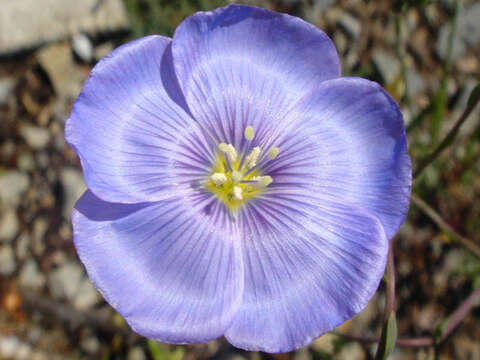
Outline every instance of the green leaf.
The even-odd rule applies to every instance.
[[[394,350],[397,338],[397,328],[395,312],[392,312],[388,318],[387,322],[384,324],[380,341],[375,359],[378,360],[386,360],[393,351]]]
[[[185,351],[183,347],[178,347],[174,350],[172,351],[169,357],[169,360],[182,360],[185,354]]]
[[[440,324],[436,327],[434,331],[433,336],[436,342],[438,342],[441,338],[444,331],[448,323],[449,319],[447,318],[445,319],[443,319]]]
[[[148,340],[147,343],[148,348],[153,359],[154,360],[169,360],[169,358],[168,354],[164,348],[162,348],[161,344],[153,340]]]
[[[185,354],[184,348],[180,346],[173,349],[174,350],[169,350],[165,344],[162,344],[153,340],[148,340],[147,345],[153,360],[182,360]]]

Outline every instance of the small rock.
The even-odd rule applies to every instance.
[[[431,329],[436,325],[438,320],[442,318],[442,312],[439,310],[437,305],[433,304],[428,304],[422,308],[416,318],[416,324],[418,328],[424,331]]]
[[[146,360],[147,358],[142,348],[138,346],[133,346],[128,353],[127,358],[127,360]]]
[[[100,348],[100,343],[96,336],[90,335],[81,340],[80,345],[82,349],[82,350],[91,355],[94,355],[98,353]]]
[[[336,360],[352,360],[350,359],[361,360],[366,359],[366,355],[362,347],[359,343],[351,342],[353,343],[348,343],[344,345],[343,344],[341,351],[333,358]]]
[[[360,38],[362,26],[359,20],[348,13],[344,12],[342,15],[338,20],[338,25],[354,40],[356,40]]]
[[[129,25],[124,3],[120,0],[88,0],[76,1],[54,0],[2,0],[2,9],[0,13],[0,54],[7,54],[39,46],[54,41],[63,40],[82,32],[93,34],[122,31],[128,29]]]
[[[48,279],[48,283],[50,291],[53,296],[58,299],[62,299],[66,298],[70,300],[74,298],[77,292],[81,281],[83,276],[83,272],[81,268],[77,263],[69,262],[50,272]]]
[[[16,360],[31,360],[32,353],[32,349],[30,345],[26,343],[21,343],[16,352],[15,357]]]
[[[51,136],[47,129],[35,126],[29,125],[22,125],[20,132],[23,137],[29,146],[36,150],[42,149],[42,148],[46,147],[50,140]]]
[[[30,172],[34,170],[35,168],[35,162],[33,157],[31,153],[23,151],[19,155],[18,159],[17,160],[17,168],[23,172]]]
[[[295,351],[294,355],[293,360],[312,360],[312,355],[311,355],[308,347],[303,347],[305,348],[301,348],[296,351]]]
[[[76,309],[81,310],[86,310],[94,306],[101,300],[101,296],[88,279],[84,278],[81,283],[75,296],[73,300],[73,304]]]
[[[14,357],[20,345],[20,342],[17,337],[13,336],[1,336],[0,334],[0,358],[6,358],[4,359],[12,358]]]
[[[32,239],[32,248],[34,253],[39,256],[43,254],[45,250],[45,235],[48,229],[48,223],[46,219],[42,217],[36,218],[33,224]]]
[[[336,48],[339,53],[340,54],[344,54],[347,50],[349,46],[349,42],[346,36],[343,32],[338,31],[333,34],[333,39]]]
[[[61,170],[60,179],[64,193],[64,202],[62,211],[65,218],[69,219],[74,206],[76,202],[84,192],[87,188],[84,182],[83,177],[80,171],[76,169],[72,168],[65,168]]]
[[[38,169],[43,170],[47,169],[50,163],[50,158],[47,152],[45,151],[38,151],[35,155],[35,163]]]
[[[60,43],[51,45],[42,49],[38,53],[38,59],[42,67],[47,73],[58,96],[68,100],[76,98],[80,92],[83,83],[88,75],[88,71],[76,65],[73,60],[70,45],[67,43]]]
[[[456,31],[454,37],[451,58],[453,62],[458,58],[464,54],[468,47],[473,47],[480,43],[480,20],[480,3],[477,3],[459,12]],[[451,27],[451,23],[446,23],[441,27],[437,38],[436,49],[437,54],[443,59],[446,60]]]
[[[28,254],[28,251],[30,246],[31,240],[29,235],[28,232],[23,232],[19,237],[17,240],[16,249],[16,254],[18,259],[20,260],[24,260]]]
[[[396,58],[391,54],[383,50],[375,50],[372,55],[372,59],[375,66],[383,80],[384,84],[390,84],[394,82],[400,73],[400,64],[397,58]]]
[[[0,106],[6,104],[8,98],[15,86],[15,82],[13,79],[9,78],[3,78],[1,79],[0,80]]]
[[[325,352],[329,354],[332,354],[334,350],[334,341],[336,338],[336,336],[332,334],[327,333],[316,339],[312,344],[312,348],[316,350],[316,351],[320,351]]]
[[[4,275],[8,276],[12,274],[15,270],[16,268],[16,264],[15,260],[14,253],[11,246],[9,245],[3,245],[1,246],[0,247],[0,275]]]
[[[6,205],[10,205],[11,207],[16,208],[19,204],[21,199],[21,195],[29,188],[30,181],[28,176],[18,171],[13,170],[0,174],[0,202]]]
[[[80,33],[75,35],[72,39],[72,49],[79,59],[86,63],[90,63],[94,57],[94,50],[93,45],[89,37],[82,33]]]
[[[108,42],[105,43],[100,45],[98,45],[95,49],[95,57],[98,61],[99,60],[108,55],[113,51],[114,47],[112,43]]]
[[[45,277],[39,270],[37,263],[32,259],[28,259],[22,267],[20,271],[19,278],[19,283],[22,287],[29,288],[38,291],[42,289],[46,282]]]
[[[406,77],[407,83],[406,92],[409,97],[414,97],[425,90],[426,86],[425,80],[423,78],[417,71],[411,68],[409,68],[406,72]]]
[[[0,241],[7,242],[11,242],[17,233],[19,228],[19,221],[15,210],[11,208],[4,209],[6,210],[0,212]]]
[[[334,5],[335,1],[336,0],[314,0],[312,8],[313,6],[312,14],[316,17],[314,18],[318,18],[323,15],[323,13]]]

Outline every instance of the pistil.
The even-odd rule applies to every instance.
[[[221,142],[218,146],[224,160],[220,160],[214,167],[214,171],[209,177],[207,188],[218,196],[230,210],[234,211],[236,208],[261,192],[273,182],[273,178],[268,175],[262,175],[260,171],[260,166],[267,161],[274,160],[279,152],[279,148],[275,147],[270,149],[262,161],[262,148],[259,146],[255,146],[249,151],[245,151],[239,156],[233,144]],[[255,135],[253,128],[251,126],[247,126],[244,132],[244,136],[247,141],[247,150],[248,150],[248,145],[253,139]]]

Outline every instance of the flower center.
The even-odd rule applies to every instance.
[[[213,165],[206,184],[206,188],[217,196],[225,205],[230,210],[234,213],[241,206],[260,193],[273,182],[273,177],[261,173],[261,166],[276,158],[279,152],[279,148],[275,147],[270,149],[268,152],[264,152],[260,146],[250,147],[248,145],[254,137],[254,131],[251,126],[247,126],[244,133],[245,138],[247,141],[247,151],[240,156],[235,148],[232,144],[220,143],[218,146],[219,153],[217,159]]]

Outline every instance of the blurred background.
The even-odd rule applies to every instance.
[[[93,65],[117,46],[132,39],[149,34],[171,35],[181,20],[193,13],[227,4],[226,0],[0,0],[0,359],[100,359],[157,360],[230,359],[234,360],[281,359],[307,360],[326,359],[374,359],[376,344],[349,341],[333,334],[325,335],[305,348],[290,354],[274,355],[243,352],[232,347],[223,339],[196,346],[171,346],[147,340],[132,333],[118,314],[105,303],[89,281],[73,247],[70,214],[75,202],[85,189],[78,158],[64,140],[63,129],[72,105]],[[480,2],[469,0],[416,1],[308,0],[258,0],[247,3],[299,16],[323,29],[334,41],[346,76],[361,76],[381,83],[401,105],[408,134],[411,155],[414,166],[438,145],[467,106],[469,95],[480,79]],[[480,107],[476,108],[450,146],[416,181],[413,193],[435,209],[433,214],[412,204],[409,216],[394,243],[397,280],[397,323],[400,336],[430,336],[439,331],[450,313],[480,284],[480,260],[433,219],[437,215],[476,246],[480,246]],[[477,304],[449,339],[437,349],[436,359],[480,359],[480,309]],[[340,327],[340,331],[365,336],[379,335],[385,302],[384,285],[363,312]],[[397,347],[390,359],[433,359],[433,349]]]

